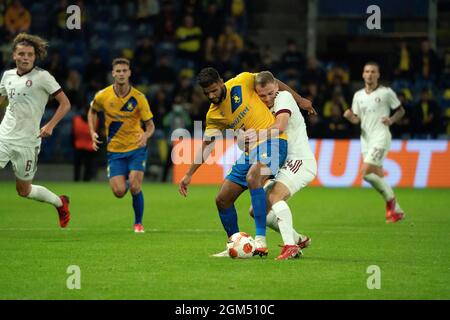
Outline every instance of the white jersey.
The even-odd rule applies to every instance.
[[[290,114],[287,129],[285,131],[288,137],[288,152],[287,159],[295,159],[300,160],[315,159],[314,155],[311,150],[309,145],[305,122],[303,117],[291,93],[287,91],[279,91],[275,99],[274,106],[270,109],[275,116],[281,113],[286,112]]]
[[[21,76],[17,74],[17,69],[13,69],[5,71],[0,82],[0,95],[8,97],[9,103],[4,118],[0,125],[0,141],[8,144],[26,147],[40,146],[41,140],[38,136],[40,132],[40,124],[48,99],[50,95],[55,95],[61,91],[61,88],[54,78],[48,71],[35,67],[31,71]]]
[[[361,121],[361,140],[363,152],[372,146],[389,147],[391,140],[391,134],[388,126],[384,125],[382,122],[382,117],[389,117],[391,110],[397,109],[401,104],[393,90],[388,87],[380,86],[370,93],[367,93],[364,88],[358,91],[353,95],[352,108],[353,113],[357,115]]]

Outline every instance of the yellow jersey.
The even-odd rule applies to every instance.
[[[261,129],[265,129],[269,127],[275,122],[275,118],[267,106],[259,98],[254,89],[254,84],[255,74],[245,72],[225,82],[225,97],[220,104],[211,104],[208,112],[206,116],[206,125],[205,136],[215,136],[218,131],[222,131],[226,129],[242,130],[253,129],[257,131]],[[282,133],[279,138],[287,140],[286,134]]]
[[[142,127],[142,121],[152,120],[153,116],[149,104],[144,94],[130,86],[130,91],[125,97],[119,97],[116,93],[113,84],[97,93],[91,103],[91,107],[97,112],[104,112],[107,141],[107,152],[128,152],[139,148],[139,138],[144,131]]]

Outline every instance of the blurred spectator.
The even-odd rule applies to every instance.
[[[158,64],[155,68],[152,73],[152,82],[156,82],[161,84],[170,89],[171,91],[177,79],[176,71],[170,62],[169,57],[164,55],[160,57]]]
[[[95,152],[93,148],[93,143],[91,137],[87,120],[87,108],[84,108],[80,114],[75,115],[72,119],[74,154],[74,181],[91,181],[95,176],[96,170],[94,166]]]
[[[137,18],[140,23],[148,23],[152,24],[154,23],[154,19],[160,12],[160,8],[159,1],[157,0],[138,0],[137,3]]]
[[[249,41],[245,44],[244,50],[241,52],[240,57],[240,64],[241,62],[240,70],[244,70],[250,72],[257,72],[261,71],[261,67],[262,63],[259,48],[256,43]]]
[[[440,109],[435,101],[431,98],[429,90],[423,89],[421,93],[419,102],[414,106],[412,114],[415,136],[417,138],[436,138],[440,132],[442,121],[440,111]]]
[[[343,68],[339,66],[335,66],[328,72],[328,83],[327,88],[325,93],[327,98],[333,97],[337,93],[342,95],[345,101],[350,101],[351,97],[351,93],[349,85],[349,72]]]
[[[235,32],[233,26],[230,24],[226,24],[222,32],[219,37],[218,42],[218,47],[220,52],[225,52],[232,57],[239,54],[243,48],[243,41],[240,35]]]
[[[176,96],[174,100],[174,103],[170,112],[164,116],[163,121],[163,126],[166,136],[170,141],[170,137],[174,130],[179,129],[188,129],[190,130],[192,126],[192,122],[189,114],[184,107],[182,102],[183,98]]]
[[[85,90],[83,85],[81,81],[81,77],[77,70],[69,70],[68,77],[65,83],[64,91],[68,98],[71,103],[73,109],[82,110],[84,106],[85,102],[82,100],[85,95]]]
[[[84,76],[84,80],[87,84],[90,91],[98,91],[106,85],[107,81],[107,75],[109,72],[109,68],[102,62],[101,57],[97,54],[93,54],[90,61],[86,66]]]
[[[170,103],[168,95],[166,91],[162,88],[160,88],[156,93],[150,103],[151,108],[154,114],[154,119],[155,128],[159,129],[163,128],[163,119],[170,109]]]
[[[324,121],[324,137],[329,138],[338,139],[349,138],[350,134],[350,125],[348,121],[344,119],[343,114],[344,110],[341,103],[335,101],[331,104],[330,111],[330,115]]]
[[[139,79],[143,78],[150,79],[150,74],[154,66],[156,59],[156,57],[153,39],[150,37],[146,37],[142,39],[142,41],[136,48],[134,54],[134,67],[133,72],[137,75]]]
[[[201,41],[202,37],[202,31],[200,27],[195,25],[193,16],[189,15],[186,15],[183,20],[183,25],[177,28],[175,36],[176,38],[179,58],[189,60],[193,62],[197,65],[199,61]]]
[[[405,110],[405,115],[391,127],[391,132],[394,138],[407,139],[411,137],[411,118],[413,110],[413,107],[410,100],[407,99],[406,95],[402,92],[397,92],[397,96],[401,104]]]
[[[201,121],[202,123],[203,128],[205,127],[205,123],[204,123],[209,107],[209,103],[205,97],[203,93],[203,90],[197,87],[192,93],[191,102],[192,100],[190,111],[190,116],[192,121]]]
[[[63,82],[67,77],[68,73],[67,71],[67,67],[64,59],[61,58],[61,54],[57,51],[52,51],[46,64],[42,67],[52,74],[59,83]]]
[[[417,62],[418,77],[424,79],[429,79],[433,80],[437,79],[440,71],[439,68],[439,61],[436,52],[431,48],[431,44],[428,40],[424,40],[421,44],[421,49],[418,55],[416,64]]]
[[[169,41],[173,40],[173,37],[175,33],[175,12],[173,2],[172,0],[163,0],[162,3],[161,12],[158,16],[157,20],[156,25],[155,35],[157,35],[159,40]]]
[[[298,77],[301,73],[304,67],[305,61],[304,55],[300,52],[294,39],[287,39],[287,47],[281,57],[280,62],[280,70],[285,73],[287,77]]]
[[[205,39],[204,44],[203,53],[201,67],[215,67],[215,66],[217,62],[217,48],[215,39],[211,36],[209,36]]]
[[[309,83],[313,82],[317,84],[316,85],[320,86],[325,84],[326,82],[326,74],[316,57],[309,57],[307,60],[307,65],[304,73],[302,79],[302,83]]]
[[[184,69],[180,71],[179,80],[178,80],[174,90],[175,91],[177,96],[180,100],[179,103],[191,103],[192,94],[194,89],[193,84],[193,79],[194,75],[192,70],[188,69]]]
[[[412,54],[408,45],[406,41],[401,41],[395,53],[395,59],[393,71],[393,79],[403,79],[411,81],[412,79],[412,64],[413,66]]]
[[[202,21],[202,30],[205,38],[210,37],[217,39],[221,31],[224,24],[224,14],[220,9],[217,3],[213,2],[209,2],[207,8],[206,13],[202,17],[200,21]]]
[[[326,101],[323,108],[322,113],[323,118],[328,118],[332,116],[334,106],[338,106],[342,111],[342,114],[347,108],[348,110],[349,106],[344,97],[339,91],[335,91],[332,96],[332,98]]]
[[[230,10],[232,23],[233,23],[237,30],[240,34],[245,33],[246,33],[247,29],[247,18],[245,13],[246,9],[246,1],[244,0],[232,0],[228,3],[230,3]]]
[[[274,55],[271,46],[268,44],[267,44],[263,46],[261,54],[261,60],[262,66],[261,68],[265,70],[269,70],[271,69],[273,64],[274,64]]]
[[[323,112],[324,101],[322,92],[319,91],[319,87],[314,81],[307,83],[302,92],[302,95],[306,97],[311,101],[315,109],[316,109],[322,116]]]
[[[30,12],[22,5],[21,1],[17,0],[13,0],[6,10],[4,17],[6,27],[9,32],[14,35],[23,32],[28,31],[31,25],[31,20],[32,18]]]

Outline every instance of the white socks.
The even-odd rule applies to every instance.
[[[266,220],[266,225],[272,229],[277,232],[281,232],[280,231],[278,224],[277,217],[274,212],[272,208],[267,215]]]
[[[384,178],[380,177],[374,173],[371,173],[364,176],[364,180],[368,182],[382,195],[386,202],[391,200],[395,197],[393,190],[385,180]]]
[[[271,209],[268,214],[266,219],[266,223],[268,227],[277,232],[280,233],[279,222],[278,224],[278,219],[273,210],[274,209]],[[292,231],[295,243],[298,243],[301,237],[302,237],[296,230],[292,228]]]
[[[294,239],[293,232],[292,214],[289,207],[285,201],[279,201],[272,206],[272,210],[278,219],[278,226],[285,245],[295,245],[296,243]]]
[[[46,188],[38,185],[31,185],[31,190],[27,198],[39,201],[48,203],[53,205],[56,207],[60,207],[63,205],[61,200],[57,195],[50,191]]]

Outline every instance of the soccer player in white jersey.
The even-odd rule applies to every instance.
[[[365,83],[365,87],[354,94],[351,109],[345,110],[344,117],[349,120],[353,125],[361,124],[361,149],[363,157],[363,164],[361,170],[361,175],[363,179],[372,185],[383,197],[386,202],[386,223],[394,223],[404,218],[404,213],[395,197],[394,191],[384,179],[383,162],[390,148],[391,142],[391,135],[389,127],[403,117],[405,111],[392,88],[380,86],[378,81],[380,77],[379,66],[376,62],[367,62],[364,67],[362,76]],[[391,110],[395,110],[392,116],[390,116]]]
[[[51,136],[54,128],[70,109],[70,102],[53,76],[46,71],[35,66],[35,61],[43,59],[46,55],[47,42],[42,38],[21,32],[14,40],[12,45],[13,53],[13,59],[16,64],[16,68],[4,72],[0,84],[0,106],[7,97],[8,103],[5,115],[0,125],[0,168],[4,168],[10,160],[16,177],[16,189],[19,196],[51,204],[56,207],[59,217],[59,223],[62,228],[66,227],[70,219],[69,200],[67,196],[58,196],[43,186],[33,185],[32,180],[36,172],[38,155],[40,150],[41,139]],[[50,121],[40,128],[40,123],[50,94],[58,101],[59,106]]]
[[[304,119],[292,94],[287,91],[279,91],[278,83],[272,73],[268,71],[262,71],[255,76],[255,91],[261,99],[276,117],[276,121],[270,129],[278,129],[280,133],[285,132],[288,136],[288,153],[285,163],[274,178],[268,181],[265,186],[268,203],[267,226],[280,233],[283,239],[284,245],[280,255],[275,259],[282,260],[298,258],[302,248],[308,247],[311,241],[309,237],[301,235],[293,228],[292,213],[286,201],[296,193],[307,185],[315,178],[317,171],[316,159],[310,148]]]

